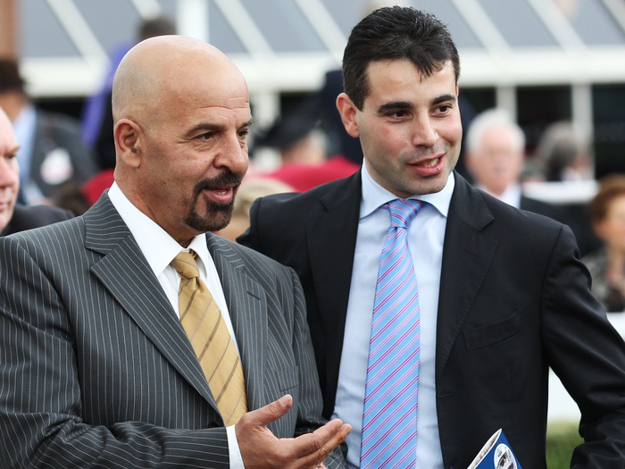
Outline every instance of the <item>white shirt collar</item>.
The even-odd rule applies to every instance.
[[[502,194],[498,195],[490,191],[484,186],[478,185],[478,188],[482,190],[488,194],[516,208],[520,208],[520,205],[522,192],[520,184],[514,183],[508,186]]]
[[[398,198],[397,196],[384,188],[375,181],[368,171],[366,163],[362,164],[362,199],[360,215],[361,219],[371,214],[382,205]],[[455,179],[452,171],[449,176],[445,186],[440,192],[409,197],[426,202],[436,208],[444,217],[448,217],[449,208],[455,185]]]
[[[206,239],[204,234],[199,235],[194,238],[187,249],[178,244],[165,230],[131,203],[116,183],[113,184],[108,193],[110,199],[131,232],[157,278],[161,275],[178,253],[184,250],[192,250],[196,252],[199,259],[198,265],[201,277],[207,277],[206,265],[211,261],[207,246]]]

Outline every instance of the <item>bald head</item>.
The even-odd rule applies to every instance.
[[[187,96],[203,84],[218,82],[225,76],[240,83],[245,81],[241,73],[226,55],[213,46],[197,39],[181,36],[159,36],[142,41],[130,50],[122,60],[115,75],[112,92],[112,105],[114,122],[126,118],[138,121],[144,125],[150,125],[154,120],[163,118],[165,114],[172,110],[166,106],[174,106],[179,96]]]
[[[159,36],[141,42],[128,52],[120,64],[113,85],[113,110],[116,157],[115,179],[119,187],[133,204],[158,224],[183,246],[199,233],[221,229],[229,221],[235,194],[248,165],[247,139],[251,118],[247,85],[242,74],[227,56],[211,45],[195,39],[179,36]]]

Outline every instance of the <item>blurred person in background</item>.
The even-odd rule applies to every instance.
[[[113,120],[111,104],[111,93],[114,75],[122,58],[135,44],[151,37],[176,34],[176,26],[173,19],[165,15],[159,15],[141,21],[137,26],[134,42],[124,43],[111,53],[109,66],[100,89],[86,101],[82,119],[82,130],[83,140],[88,147],[94,151],[100,170],[112,170],[115,165],[115,152],[113,136]],[[112,173],[110,179],[112,184]]]
[[[275,122],[264,135],[260,135],[255,141],[255,148],[268,147],[275,149],[280,154],[280,166],[274,170],[259,173],[260,176],[280,181],[298,192],[303,192],[327,182],[351,175],[360,168],[360,164],[351,161],[341,154],[328,156],[326,135],[315,123],[310,113],[309,102],[304,102],[300,107]]]
[[[502,109],[491,109],[481,113],[474,118],[468,129],[466,140],[467,149],[465,162],[476,187],[501,200],[517,208],[534,212],[562,221],[563,217],[558,208],[552,205],[523,195],[520,180],[525,161],[525,136],[521,128],[514,121],[508,112]]]
[[[24,206],[17,203],[19,187],[19,168],[17,157],[20,146],[9,119],[5,112],[0,108],[0,236],[6,236],[21,231],[42,226],[67,219],[73,216],[70,212],[53,207],[43,205],[39,206]]]
[[[465,160],[466,166],[473,179],[473,184],[478,188],[516,208],[540,214],[570,226],[576,238],[582,256],[597,248],[597,241],[594,235],[585,209],[580,206],[552,204],[524,195],[521,180],[525,164],[525,136],[521,128],[512,118],[508,112],[502,109],[490,109],[479,114],[472,121],[466,136],[466,151]]]
[[[20,147],[17,158],[21,171],[19,201],[27,205],[45,203],[55,205],[61,191],[69,186],[81,184],[96,172],[97,167],[91,153],[82,142],[79,122],[68,116],[58,113],[52,113],[39,109],[29,98],[25,89],[26,83],[20,73],[17,60],[13,58],[1,58],[0,63],[0,106],[6,113],[13,125]]]
[[[592,276],[592,291],[608,312],[622,312],[625,308],[625,174],[614,174],[601,179],[598,192],[589,205],[589,209],[593,228],[604,244],[601,248],[587,255],[583,259]]]
[[[232,214],[229,224],[224,228],[216,232],[221,236],[232,241],[236,242],[236,238],[242,234],[249,228],[250,222],[250,209],[253,203],[257,198],[273,194],[288,192],[292,192],[293,188],[279,180],[260,176],[249,175],[244,179],[237,192],[233,207]]]
[[[536,156],[544,167],[546,180],[550,182],[587,180],[592,178],[592,163],[588,143],[581,133],[576,131],[571,122],[556,122],[547,127],[541,137],[536,149]]]

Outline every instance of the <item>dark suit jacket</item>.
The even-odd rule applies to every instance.
[[[472,188],[458,173],[450,207],[444,243],[438,313],[436,363],[437,409],[444,468],[466,468],[491,433],[502,427],[524,468],[544,469],[548,371],[551,365],[582,410],[582,433],[588,443],[576,449],[574,468],[623,468],[625,464],[625,347],[619,334],[611,327],[603,310],[589,291],[590,275],[577,258],[574,238],[568,227],[541,216],[517,210]],[[329,416],[333,410],[342,348],[361,197],[361,173],[299,195],[283,194],[259,199],[252,208],[250,230],[238,240],[295,269],[302,280],[306,296],[308,315],[324,397],[324,415]]]
[[[54,207],[42,205],[32,206],[24,206],[16,203],[13,215],[8,225],[0,232],[0,236],[5,236],[22,231],[48,225],[57,222],[72,218],[74,215],[70,212],[66,210]]]
[[[576,204],[554,205],[524,196],[521,196],[520,209],[525,210],[543,215],[553,219],[569,226],[574,233],[580,253],[580,258],[600,247],[602,243],[593,231],[587,207],[585,204]]]
[[[199,363],[178,318],[135,241],[106,195],[82,217],[0,239],[0,467],[197,467],[228,468],[227,432]],[[268,426],[277,437],[289,437],[315,429],[322,423],[320,394],[301,287],[294,272],[253,251],[209,234],[205,239],[220,276],[241,355],[250,411],[265,405],[290,392],[295,404],[286,416]],[[338,468],[337,452],[327,464]]]

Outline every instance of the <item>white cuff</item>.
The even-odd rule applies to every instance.
[[[237,439],[234,425],[226,427],[228,443],[230,466],[231,469],[245,469],[244,466]]]

